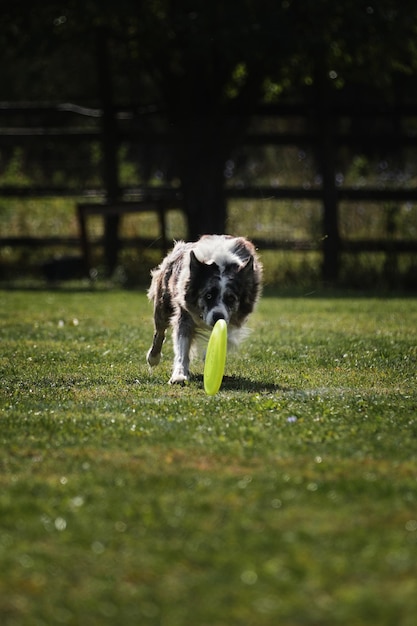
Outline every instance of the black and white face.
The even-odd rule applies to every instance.
[[[214,275],[208,281],[200,290],[198,295],[197,306],[200,318],[207,326],[212,327],[220,319],[224,319],[228,325],[234,313],[236,313],[239,307],[239,295],[237,289],[237,285],[226,275]]]
[[[189,281],[186,288],[185,299],[188,311],[192,314],[197,324],[212,328],[219,319],[224,319],[227,323],[236,322],[236,316],[239,310],[242,291],[241,273],[237,264],[231,263],[220,268],[216,263],[201,263],[192,255],[191,260]]]

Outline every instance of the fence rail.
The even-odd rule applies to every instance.
[[[339,253],[382,252],[396,254],[417,252],[417,239],[400,240],[392,238],[381,240],[362,239],[351,241],[342,240],[338,237],[337,215],[339,203],[343,201],[354,202],[360,201],[380,203],[417,201],[417,188],[382,188],[337,186],[334,174],[335,153],[340,146],[372,145],[372,147],[393,150],[401,148],[417,147],[417,133],[410,131],[376,133],[338,132],[331,129],[331,124],[326,124],[316,132],[251,133],[245,137],[244,144],[248,146],[277,145],[315,146],[321,154],[324,163],[323,182],[321,186],[307,187],[265,186],[225,187],[226,199],[279,200],[312,200],[323,203],[326,225],[332,233],[330,247],[323,236],[322,242],[268,239],[255,240],[260,248],[278,250],[321,250],[331,271]],[[0,115],[7,123],[0,128],[0,147],[25,146],[34,142],[54,141],[63,143],[100,142],[103,147],[104,167],[103,184],[96,187],[84,188],[65,186],[22,186],[0,185],[0,198],[40,198],[61,196],[81,200],[103,201],[114,193],[107,183],[109,169],[117,167],[115,157],[119,143],[128,139],[143,145],[168,145],[176,140],[171,133],[152,133],[126,126],[139,116],[155,114],[157,107],[115,107],[112,112],[112,123],[103,123],[109,110],[68,103],[0,103]],[[391,107],[375,104],[356,109],[352,106],[334,105],[326,111],[334,119],[357,116],[364,118],[377,116],[401,120],[405,117],[417,117],[417,105]],[[0,235],[0,246],[17,246],[38,247],[55,246],[80,247],[80,239],[76,237],[8,237]],[[303,105],[286,105],[274,107],[264,107],[252,113],[256,115],[307,118],[311,112]],[[127,199],[151,193],[152,189],[145,187],[124,187],[119,190],[122,198]],[[32,116],[50,116],[50,124],[31,123],[10,125],[19,116],[27,120]],[[117,242],[121,247],[153,244],[150,240],[134,238]],[[65,124],[70,120],[90,119],[87,126]],[[170,194],[179,199],[178,189],[159,189],[158,193]],[[99,238],[90,243],[96,247],[107,240]],[[240,111],[230,111],[234,115],[240,115]],[[115,180],[114,171],[110,179]],[[60,121],[57,126],[57,115]]]
[[[345,240],[341,242],[341,252],[351,253],[374,252],[393,253],[397,254],[404,253],[417,253],[417,242],[413,240],[395,240],[358,239],[356,240]],[[80,237],[52,236],[44,237],[22,236],[0,237],[1,245],[12,247],[40,248],[57,247],[80,248]],[[266,250],[297,251],[321,251],[321,242],[317,241],[294,239],[270,239],[253,237],[253,242],[259,249]],[[126,238],[119,238],[120,248],[159,247],[158,239],[147,237],[130,237]],[[88,242],[91,247],[102,247],[105,242],[104,237],[97,237]]]
[[[240,199],[263,200],[267,199],[278,200],[290,199],[295,200],[323,200],[323,188],[317,187],[255,186],[244,187],[225,187],[225,196],[229,199]],[[35,198],[64,197],[86,199],[104,199],[107,195],[105,188],[101,187],[77,188],[72,188],[61,186],[14,186],[6,185],[0,187],[0,197],[13,198]],[[360,187],[356,188],[336,187],[336,193],[338,201],[362,201],[379,203],[397,201],[402,202],[417,201],[417,188],[382,188]],[[163,195],[180,195],[179,189],[174,188],[142,186],[138,187],[122,187],[120,191],[123,198],[140,197],[153,192]]]

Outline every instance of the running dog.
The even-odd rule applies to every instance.
[[[173,331],[174,359],[172,375],[169,382],[182,384],[186,383],[190,376],[189,366],[191,349],[195,340],[200,337],[207,339],[215,323],[220,319],[224,319],[228,326],[228,347],[237,346],[246,333],[244,325],[260,296],[262,281],[262,265],[251,242],[244,238],[225,235],[205,235],[195,242],[188,243],[179,241],[158,267],[152,271],[152,279],[148,294],[149,299],[154,303],[154,329],[153,343],[147,354],[148,364],[153,367],[160,362],[162,346],[165,338],[167,328],[171,324]]]

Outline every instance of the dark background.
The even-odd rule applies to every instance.
[[[117,145],[123,133],[136,137],[139,144],[129,150],[128,158],[139,163],[142,183],[157,166],[165,184],[179,186],[190,239],[208,232],[224,232],[227,215],[227,195],[225,191],[225,163],[246,140],[262,114],[272,115],[276,121],[265,130],[273,135],[278,125],[286,134],[296,131],[299,117],[303,118],[303,132],[314,136],[313,151],[323,188],[323,217],[324,279],[337,280],[341,243],[335,183],[334,142],[336,114],[338,118],[338,131],[354,137],[356,152],[401,157],[404,146],[415,146],[417,111],[417,7],[415,1],[397,1],[269,0],[187,1],[147,0],[91,1],[71,0],[64,2],[26,2],[2,3],[1,32],[0,99],[3,103],[4,126],[22,126],[27,122],[29,109],[10,110],[11,103],[41,103],[46,106],[72,103],[75,119],[65,116],[65,125],[88,129],[96,114],[106,139],[100,164],[107,196],[111,201],[123,196],[116,158]],[[83,167],[65,169],[64,184],[78,188],[88,185],[89,153],[81,140],[59,144],[51,140],[24,144],[24,168],[43,183],[51,177],[61,149],[68,163],[84,163]],[[54,112],[30,110],[32,125],[63,125],[63,106]],[[5,168],[14,151],[15,140],[5,136],[0,147],[0,167]],[[404,133],[403,117],[415,118]],[[110,229],[117,233],[117,219],[109,222]],[[344,159],[352,159],[353,150],[344,152]]]

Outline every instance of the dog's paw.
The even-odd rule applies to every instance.
[[[147,357],[147,361],[150,366],[153,367],[157,366],[159,364],[161,357],[161,353],[158,353],[153,355],[152,352],[152,348],[148,350]]]
[[[185,385],[187,384],[189,379],[189,375],[177,372],[173,372],[173,373],[169,381],[169,384],[174,384]]]

